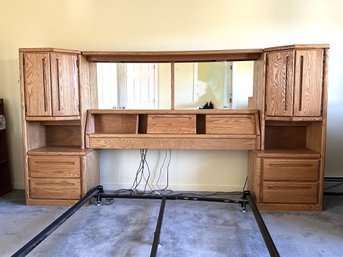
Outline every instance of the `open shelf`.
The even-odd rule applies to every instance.
[[[259,140],[260,134],[258,116],[258,112],[254,110],[156,110],[88,110],[86,130],[86,148],[144,148],[163,149],[167,148],[174,149],[236,149],[255,150],[259,148]]]
[[[64,155],[62,156],[70,155],[74,155],[72,156],[78,155],[82,156],[87,154],[87,153],[91,151],[91,149],[81,149],[78,147],[74,147],[56,146],[42,146],[44,147],[37,148],[27,152],[29,156],[38,155]]]
[[[282,121],[266,121],[265,132],[265,144],[264,148],[266,153],[278,153],[282,152],[289,153],[308,154],[315,153],[320,154],[321,150],[322,142],[322,121],[300,121],[296,122]]]
[[[80,121],[70,120],[66,120],[64,121],[31,121],[26,123],[27,139],[27,149],[28,151],[46,147],[57,147],[64,148],[62,147],[73,148],[81,148],[82,142]]]

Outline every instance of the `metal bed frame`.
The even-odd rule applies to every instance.
[[[96,198],[97,205],[100,205],[103,198],[117,198],[140,199],[160,199],[161,203],[152,245],[150,257],[156,257],[159,244],[165,206],[167,200],[183,200],[200,201],[219,202],[240,204],[244,211],[246,211],[246,205],[249,204],[259,228],[267,248],[271,257],[278,257],[280,256],[270,234],[258,209],[249,191],[244,191],[242,199],[237,200],[211,197],[199,197],[183,195],[182,196],[174,195],[158,195],[154,196],[148,195],[133,195],[111,194],[105,194],[102,184],[92,189],[82,198],[37,235],[11,256],[14,257],[20,257],[25,256],[29,253],[60,226],[87,202],[93,198]]]

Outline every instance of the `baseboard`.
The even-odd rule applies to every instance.
[[[327,195],[342,195],[343,193],[343,177],[324,177],[324,194]]]

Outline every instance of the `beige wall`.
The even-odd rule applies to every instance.
[[[286,1],[264,0],[144,0],[28,0],[24,1],[14,0],[0,0],[0,96],[5,99],[8,123],[11,160],[14,186],[18,188],[23,187],[23,179],[21,147],[20,104],[18,75],[18,47],[55,47],[85,50],[177,50],[200,49],[260,48],[271,46],[298,43],[331,43],[330,76],[327,175],[342,176],[343,159],[340,155],[343,151],[343,136],[341,132],[343,124],[343,16],[341,12],[343,4],[340,0],[318,1],[320,0]],[[239,189],[243,183],[246,173],[246,152],[208,151],[173,151],[171,170],[172,184],[180,188],[211,189]],[[110,186],[131,183],[131,174],[135,171],[139,156],[137,151],[103,151],[102,156],[102,181]],[[158,158],[158,151],[152,151],[149,155],[153,167]],[[124,168],[127,175],[119,172]]]

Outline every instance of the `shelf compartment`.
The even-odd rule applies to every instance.
[[[138,132],[138,123],[139,119],[138,114],[103,114],[101,115],[95,115],[94,117],[95,133],[101,133],[122,134],[137,134]]]
[[[322,139],[322,122],[318,121],[300,121],[296,122],[282,121],[267,121],[265,129],[265,143],[264,148],[265,150],[274,149],[310,149],[321,153]]]
[[[166,115],[160,114],[162,115],[148,115],[147,126],[147,134],[196,134],[196,115]]]

